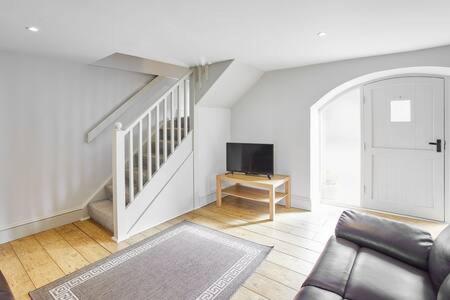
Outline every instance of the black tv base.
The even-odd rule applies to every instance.
[[[264,174],[251,173],[245,172],[242,174],[247,175],[261,176]],[[272,175],[268,174],[263,175],[266,176],[268,176],[266,177],[270,180],[272,179]],[[234,171],[230,171],[225,174],[229,174],[233,175],[234,173]]]

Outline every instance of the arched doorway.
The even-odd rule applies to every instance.
[[[321,203],[351,207],[359,207],[361,198],[361,94],[360,87],[355,87],[344,92],[336,97],[319,111],[320,127],[320,199]]]
[[[321,112],[325,110],[326,106],[338,99],[340,95],[352,89],[357,89],[364,85],[377,81],[390,78],[397,77],[417,75],[432,76],[439,76],[445,78],[446,86],[449,87],[447,76],[450,76],[450,68],[436,67],[414,67],[407,68],[388,70],[365,75],[346,82],[330,91],[317,101],[311,108],[311,124],[310,128],[311,132],[311,147],[310,151],[311,159],[311,167],[310,171],[311,179],[310,185],[311,187],[311,204],[312,208],[320,203],[322,182],[321,166],[322,162],[321,141]],[[448,222],[450,213],[450,203],[448,195],[450,193],[445,193],[446,210],[445,215]],[[445,170],[450,170],[449,160],[446,160]],[[448,191],[450,186],[447,179],[445,183],[445,190]],[[450,129],[446,130],[446,139],[448,139]],[[446,120],[445,128],[449,128],[449,122]],[[448,111],[449,105],[446,105]]]

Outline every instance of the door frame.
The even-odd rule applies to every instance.
[[[450,201],[447,191],[450,189],[450,183],[448,182],[446,174],[450,168],[450,164],[448,163],[446,158],[448,154],[449,149],[445,146],[449,136],[447,128],[450,124],[447,119],[448,109],[449,105],[447,105],[448,97],[447,89],[450,85],[450,77],[428,74],[412,74],[408,74],[389,76],[370,81],[360,85],[360,104],[361,112],[360,110],[361,118],[361,151],[360,155],[361,159],[361,181],[360,179],[361,185],[360,189],[361,193],[361,201],[365,196],[365,183],[366,179],[365,176],[366,172],[365,168],[367,164],[365,152],[365,141],[366,125],[364,103],[365,105],[364,92],[364,88],[371,84],[391,79],[420,77],[423,78],[435,78],[444,80],[444,117],[443,115],[444,121],[444,147],[443,155],[444,163],[444,189],[443,193],[444,197],[444,221],[449,223],[449,214],[447,214]],[[397,214],[388,211],[383,212]],[[420,217],[410,216],[412,217],[421,219]],[[370,210],[370,209],[362,207],[361,208]],[[436,219],[431,221],[437,221]]]
[[[320,140],[319,136],[320,132],[320,110],[342,93],[349,89],[375,82],[391,78],[412,76],[431,77],[443,78],[445,82],[444,85],[444,120],[445,140],[450,142],[450,117],[445,117],[450,115],[450,67],[416,66],[418,67],[409,67],[385,70],[367,74],[354,78],[339,85],[326,93],[313,104],[310,108],[310,202],[311,210],[317,208],[320,204]],[[445,182],[444,187],[444,218],[446,223],[450,223],[450,192],[450,176],[446,175],[450,173],[450,159],[445,159],[444,165],[445,173],[444,178]],[[445,147],[444,152],[444,157],[450,157],[450,144],[449,147]],[[360,165],[363,166],[363,161]]]
[[[325,148],[324,145],[325,141],[324,137],[326,133],[325,127],[323,121],[324,108],[325,110],[327,106],[337,98],[351,90],[359,90],[361,97],[362,86],[354,86],[354,87],[347,89],[334,97],[333,101],[328,102],[327,105],[322,106],[318,111],[319,123],[319,134],[318,139],[320,147],[319,152],[319,166],[318,175],[320,178],[320,189],[322,184],[324,176],[323,172],[323,168],[326,163],[324,159],[324,152]],[[338,201],[329,201],[323,201],[321,202],[327,205],[331,205],[340,207],[353,208],[359,208],[358,206],[350,205],[344,202]],[[361,156],[363,153],[362,148],[363,142],[362,138],[363,138],[362,132],[360,132],[360,140],[359,151]],[[360,196],[364,193],[361,189],[363,187],[363,183],[364,182],[360,181]],[[359,101],[360,111],[362,108],[362,98],[360,97]],[[360,130],[364,130],[361,124],[359,124]],[[360,157],[360,164],[363,163],[362,157]],[[362,170],[363,165],[360,165],[360,173]],[[363,180],[362,176],[360,176],[360,180]],[[360,117],[360,122],[362,121]],[[323,198],[319,200],[324,200]]]

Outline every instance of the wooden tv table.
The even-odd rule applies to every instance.
[[[290,176],[282,175],[273,175],[271,179],[267,178],[267,176],[259,176],[239,174],[221,174],[216,176],[216,203],[218,207],[221,207],[222,201],[222,195],[228,195],[269,204],[269,210],[270,220],[274,220],[275,210],[275,204],[285,198],[285,204],[286,208],[290,208],[291,204],[291,185]],[[225,181],[234,184],[230,186],[222,189],[222,182]],[[284,192],[277,192],[276,189],[284,184]]]

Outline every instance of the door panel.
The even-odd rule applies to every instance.
[[[444,79],[427,77],[408,77],[384,80],[364,86],[364,139],[365,143],[364,158],[364,186],[365,190],[362,203],[363,207],[426,218],[438,220],[444,220],[444,152],[436,152],[436,146],[428,144],[444,137]]]

